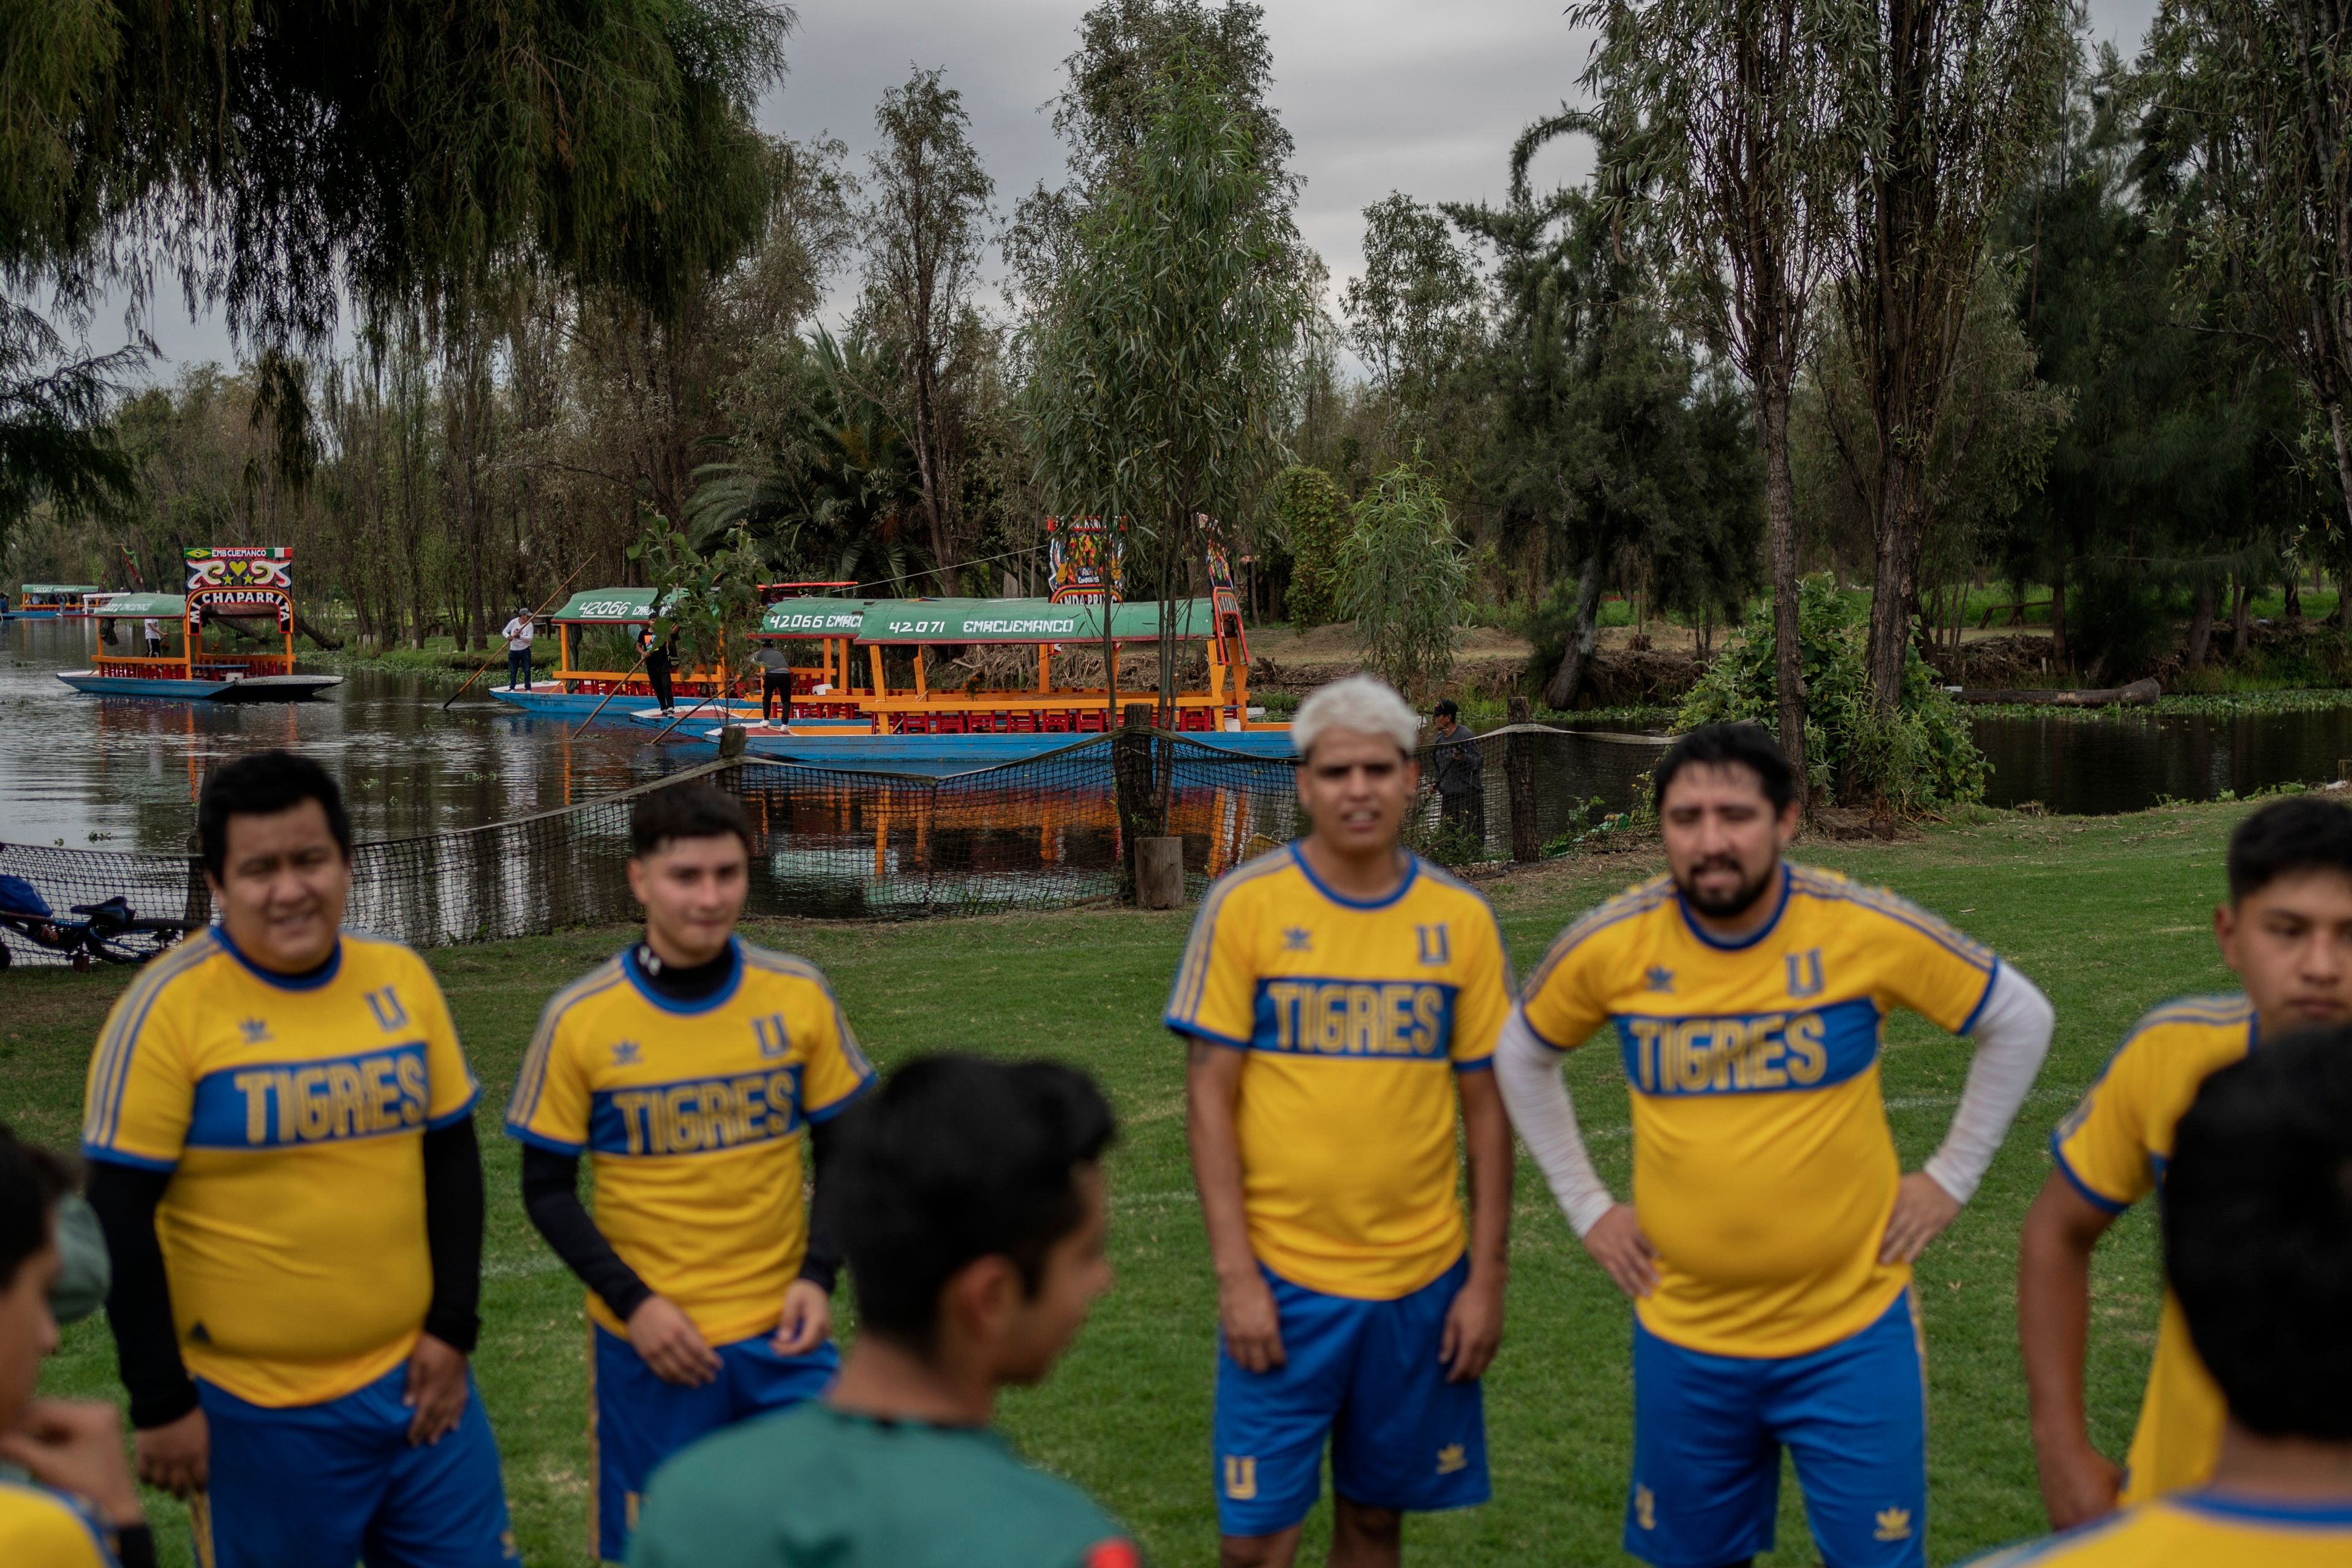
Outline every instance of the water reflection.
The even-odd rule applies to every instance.
[[[93,634],[88,622],[16,622],[6,627],[6,657],[0,659],[0,839],[79,847],[182,851],[193,832],[194,795],[206,768],[244,752],[273,746],[297,747],[326,766],[343,784],[358,837],[372,840],[437,832],[557,807],[648,781],[691,762],[624,730],[599,727],[576,735],[569,723],[525,719],[478,692],[440,711],[447,688],[413,676],[360,669],[326,699],[304,703],[235,705],[94,698],[75,692],[55,679],[56,670],[86,666]]]
[[[2352,707],[2234,717],[2129,715],[2092,720],[2049,717],[1975,719],[1974,736],[1994,767],[1986,797],[1991,805],[2012,806],[2031,800],[2062,814],[2101,815],[2145,809],[2164,797],[2207,801],[2227,791],[2241,795],[2284,783],[2317,783],[2345,776],[2342,762],[2352,757]]]

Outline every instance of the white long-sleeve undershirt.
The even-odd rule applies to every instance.
[[[1964,1089],[1944,1142],[1923,1168],[1957,1202],[1971,1198],[2030,1089],[2047,1051],[2054,1022],[2054,1010],[2034,984],[2008,964],[2000,964],[1969,1031],[1977,1045]],[[1575,1234],[1581,1237],[1616,1202],[1591,1163],[1559,1068],[1564,1053],[1539,1038],[1515,1005],[1498,1042],[1494,1062],[1496,1080],[1513,1125],[1534,1158]]]

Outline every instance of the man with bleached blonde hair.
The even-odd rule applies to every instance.
[[[1509,1201],[1511,1136],[1488,1065],[1511,995],[1508,963],[1494,915],[1480,895],[1401,846],[1402,825],[1418,793],[1418,720],[1398,693],[1370,676],[1352,676],[1313,694],[1293,720],[1299,802],[1312,826],[1305,837],[1227,874],[1203,900],[1163,1021],[1189,1043],[1190,1144],[1218,1283],[1221,1332],[1214,1420],[1214,1464],[1224,1564],[1288,1568],[1329,1447],[1337,1500],[1330,1563],[1368,1567],[1399,1562],[1402,1512],[1471,1506],[1489,1497],[1479,1381],[1500,1341]],[[1466,1226],[1456,1195],[1456,1105],[1467,1133],[1473,1215]]]

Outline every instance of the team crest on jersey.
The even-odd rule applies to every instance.
[[[1437,922],[1433,924],[1417,925],[1415,929],[1418,947],[1418,962],[1423,965],[1442,965],[1450,962],[1450,945],[1448,922]]]
[[[1223,1458],[1223,1474],[1225,1495],[1231,1500],[1252,1500],[1257,1496],[1256,1462],[1255,1457],[1228,1455]]]
[[[393,985],[386,984],[366,993],[366,1001],[381,1029],[388,1032],[404,1027],[410,1020]]]
[[[273,1037],[266,1020],[257,1017],[249,1017],[240,1021],[238,1027],[245,1044],[252,1045],[269,1041]]]
[[[612,1064],[616,1067],[637,1065],[642,1062],[642,1049],[640,1042],[624,1039],[615,1043],[611,1047]]]
[[[1311,951],[1312,934],[1307,928],[1293,927],[1284,930],[1284,952],[1306,952]]]
[[[1644,990],[1654,993],[1673,994],[1675,986],[1675,976],[1673,971],[1662,965],[1653,965],[1646,970],[1644,980]]]
[[[761,1058],[772,1059],[784,1056],[790,1050],[790,1039],[783,1016],[780,1012],[752,1018],[751,1025]]]
[[[1785,955],[1788,994],[1793,998],[1809,998],[1821,994],[1825,984],[1821,949],[1817,947]]]
[[[1892,1542],[1909,1539],[1912,1533],[1911,1516],[1907,1510],[1898,1507],[1891,1507],[1879,1510],[1874,1517],[1874,1539],[1882,1542]]]

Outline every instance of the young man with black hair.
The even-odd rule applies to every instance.
[[[1633,1464],[1624,1549],[1663,1568],[1715,1568],[1770,1549],[1783,1446],[1793,1453],[1814,1540],[1828,1568],[1908,1568],[1925,1563],[1926,1428],[1923,1350],[1909,1265],[1973,1194],[2045,1056],[2053,1015],[2038,990],[1981,945],[1897,896],[1782,859],[1800,823],[1795,778],[1776,742],[1757,725],[1719,723],[1691,731],[1666,752],[1654,775],[1668,873],[1602,904],[1567,927],[1525,989],[1498,1047],[1496,1069],[1514,1121],[1584,1247],[1635,1303]],[[1879,1058],[1885,1016],[1900,1006],[1979,1045],[1945,1143],[1919,1172],[1901,1173],[1881,1095]],[[1564,1053],[1612,1026],[1632,1097],[1635,1202],[1618,1204],[1591,1169],[1559,1068]]]
[[[2210,1471],[2194,1487],[2163,1495],[2042,1542],[1992,1555],[1983,1568],[2352,1568],[2352,1031],[2338,1027],[2273,1041],[2204,1079],[2173,1131],[2160,1207],[2165,1262],[2175,1314],[2226,1404]]]
[[[1223,1561],[1230,1568],[1289,1568],[1329,1453],[1335,1504],[1329,1561],[1338,1568],[1376,1568],[1400,1561],[1403,1513],[1476,1506],[1489,1499],[1481,1383],[1502,1338],[1512,1154],[1509,1128],[1488,1067],[1512,986],[1496,918],[1479,893],[1401,846],[1403,820],[1416,795],[1418,721],[1402,696],[1373,676],[1335,681],[1307,699],[1293,720],[1298,798],[1311,828],[1302,839],[1228,873],[1202,901],[1162,1019],[1188,1046],[1188,1136],[1218,1289],[1220,1330],[1213,1441]],[[1456,1116],[1469,1167],[1470,1216],[1462,1214]]]
[[[471,1110],[478,1093],[439,986],[420,957],[399,943],[340,931],[351,881],[349,826],[336,784],[312,762],[280,751],[243,756],[209,775],[198,802],[199,846],[219,922],[150,964],[113,1006],[89,1069],[82,1141],[113,1271],[108,1308],[130,1401],[141,1478],[185,1497],[218,1568],[344,1568],[363,1552],[372,1563],[483,1568],[515,1561],[495,1443],[467,1363],[477,1336],[484,1191]]]
[[[65,1163],[45,1150],[20,1142],[0,1126],[0,1465],[15,1465],[37,1484],[26,1486],[0,1477],[0,1563],[42,1568],[152,1568],[154,1547],[123,1449],[120,1417],[111,1404],[40,1399],[35,1394],[41,1361],[58,1348],[58,1332],[50,1300],[63,1266],[58,1245],[57,1207],[73,1184]]]
[[[2227,857],[2228,901],[2213,910],[2215,941],[2244,988],[2239,994],[2184,997],[2156,1007],[2137,1024],[2051,1142],[2054,1167],[2028,1215],[2020,1245],[2019,1326],[2044,1500],[2053,1526],[2063,1530],[2116,1508],[2204,1481],[2218,1452],[2225,1415],[2221,1394],[2197,1357],[2177,1301],[2168,1297],[2127,1468],[2120,1470],[2088,1441],[2083,1386],[2091,1256],[2099,1238],[2127,1206],[2164,1186],[2176,1123],[2209,1074],[2253,1052],[2257,1042],[2303,1028],[2352,1022],[2352,808],[2309,795],[2273,802],[2244,819],[2231,836]]]
[[[740,942],[734,932],[745,902],[752,828],[739,802],[708,784],[685,784],[642,795],[632,811],[629,885],[646,914],[643,938],[550,1001],[522,1066],[507,1118],[507,1132],[523,1142],[523,1200],[533,1224],[590,1290],[593,1538],[601,1558],[622,1560],[647,1479],[664,1459],[707,1432],[822,1394],[839,1367],[828,1331],[839,1248],[803,1214],[804,1134],[820,1193],[830,1184],[832,1123],[873,1077],[820,971],[802,960]],[[594,1175],[593,1218],[578,1197],[578,1163],[584,1153]]]
[[[1039,1383],[1075,1338],[1093,1300],[1111,1286],[1102,1157],[1116,1133],[1110,1108],[1086,1076],[1055,1063],[1005,1064],[939,1056],[908,1063],[844,1121],[845,1148],[828,1173],[825,1204],[837,1219],[858,1307],[859,1331],[835,1387],[823,1401],[700,1441],[656,1476],[631,1559],[633,1568],[1137,1568],[1140,1558],[1122,1530],[1076,1487],[1023,1464],[990,1426],[999,1388]]]

